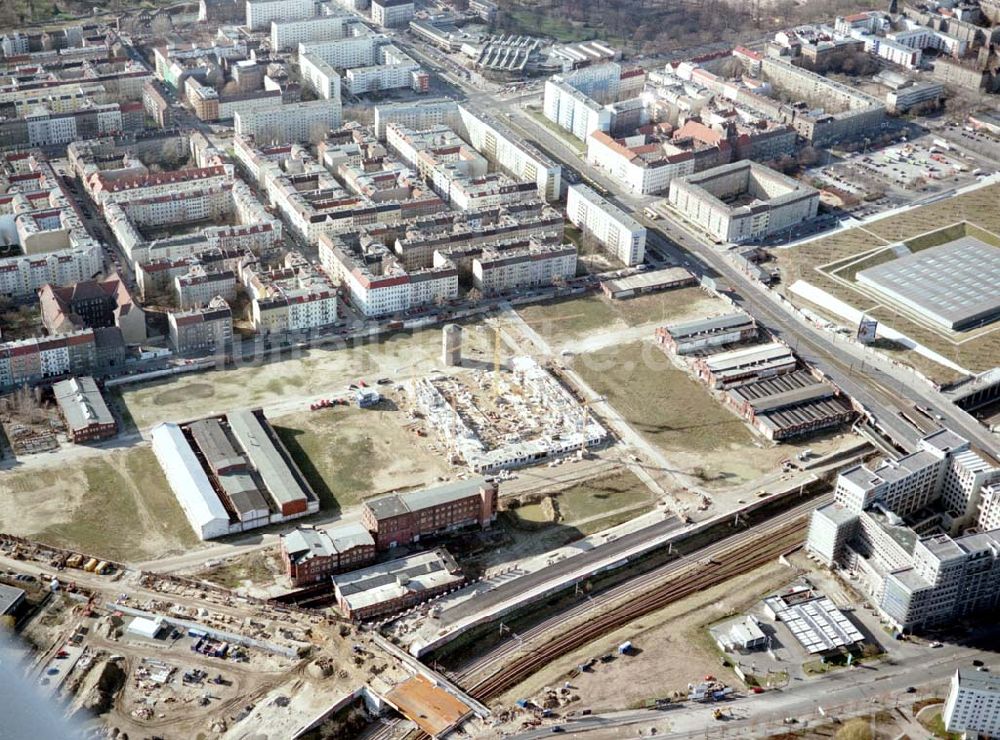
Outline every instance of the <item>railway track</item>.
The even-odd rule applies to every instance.
[[[589,601],[549,619],[464,669],[457,677],[463,684],[484,673],[488,675],[473,684],[468,693],[481,701],[489,701],[517,685],[547,664],[629,622],[685,597],[764,564],[800,544],[805,533],[809,513],[818,505],[814,500],[790,510],[764,524],[697,551],[697,560],[682,558],[601,594]],[[517,656],[506,665],[500,665],[530,642],[538,641],[567,622],[567,617],[579,616],[593,610],[598,612],[592,619],[567,634],[548,636],[544,643]],[[630,594],[638,594],[634,598],[615,605],[611,604]]]

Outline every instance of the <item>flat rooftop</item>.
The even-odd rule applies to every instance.
[[[414,592],[429,591],[450,584],[458,585],[464,581],[455,561],[447,551],[439,549],[379,564],[333,577],[333,582],[337,592],[353,611],[375,605],[394,601]]]
[[[405,716],[413,721],[426,733],[432,737],[439,737],[471,713],[471,708],[451,694],[435,686],[422,676],[415,676],[392,689],[386,696],[387,701],[394,706]]]
[[[681,282],[689,281],[694,282],[695,278],[688,270],[682,267],[673,267],[641,272],[624,278],[607,281],[608,288],[614,293],[631,290],[653,290],[662,286],[671,286]]]
[[[774,609],[778,620],[786,624],[798,642],[811,654],[824,653],[864,641],[864,637],[847,616],[843,613],[826,597],[822,597],[783,608],[778,603],[768,599]]]
[[[1000,318],[1000,249],[970,236],[966,236],[859,272],[856,277],[858,282],[915,311],[937,324],[952,330],[968,329]]]

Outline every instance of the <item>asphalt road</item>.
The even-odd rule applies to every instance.
[[[817,714],[821,706],[828,716],[863,714],[869,708],[891,707],[920,697],[907,694],[910,685],[942,697],[948,680],[958,666],[969,666],[973,657],[980,657],[1000,670],[1000,664],[995,654],[975,652],[965,648],[949,646],[937,651],[927,648],[925,655],[915,655],[892,662],[841,670],[809,681],[795,682],[784,688],[715,704],[684,704],[683,708],[670,710],[633,710],[560,721],[515,735],[522,739],[552,737],[552,724],[559,724],[566,732],[566,736],[610,737],[635,736],[639,727],[646,736],[650,727],[658,727],[658,735],[670,737],[705,737],[707,733],[725,728],[727,734],[762,736],[763,725],[779,726],[784,717],[802,718]],[[715,707],[723,709],[729,719],[721,723],[713,719],[712,712]],[[877,698],[881,706],[873,706]]]
[[[700,276],[706,273],[724,278],[735,290],[734,301],[787,343],[807,362],[825,373],[850,396],[862,404],[874,416],[877,426],[904,448],[912,448],[921,434],[897,415],[901,411],[911,411],[914,402],[920,403],[941,417],[942,423],[994,457],[1000,455],[997,440],[970,415],[952,404],[939,393],[912,378],[904,368],[895,373],[873,364],[863,348],[846,341],[836,341],[824,331],[802,321],[765,294],[766,289],[753,281],[733,264],[719,247],[706,241],[677,222],[662,218],[654,222],[644,217],[643,208],[652,198],[620,194],[610,199],[647,226],[654,238],[647,240],[649,250],[685,266]],[[589,164],[552,133],[514,105],[507,123],[515,131],[539,144],[548,155],[565,166],[581,172],[611,193],[617,193],[619,189],[604,173]]]

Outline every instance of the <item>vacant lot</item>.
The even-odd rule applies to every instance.
[[[0,522],[3,531],[117,560],[141,560],[185,552],[200,544],[173,494],[151,449],[143,446],[81,461],[70,466],[21,473],[13,472],[0,475],[0,489],[5,505]]]
[[[1000,233],[1000,212],[996,207],[1000,194],[1000,185],[992,185],[967,194],[948,199],[826,237],[807,242],[793,248],[775,251],[782,273],[782,289],[787,297],[797,304],[806,303],[787,290],[796,280],[801,279],[844,301],[973,372],[978,372],[994,366],[1000,353],[1000,331],[985,329],[973,332],[951,333],[929,327],[909,319],[889,305],[859,291],[842,281],[851,281],[857,271],[885,261],[889,256],[882,248],[896,241],[909,240],[915,251],[928,246],[927,241],[938,242],[940,235],[923,238],[927,232],[948,227],[945,234],[957,237],[967,233],[989,243],[997,243],[996,234]],[[939,383],[956,380],[956,372],[936,364],[916,360],[911,353],[899,353],[895,358],[909,363]]]
[[[561,301],[553,301],[520,308],[518,312],[526,322],[545,339],[555,344],[584,338],[593,333],[650,325],[650,336],[654,326],[684,320],[724,313],[732,309],[723,301],[696,287],[645,295],[630,300],[612,301],[601,294]]]
[[[361,499],[393,490],[432,484],[440,476],[449,475],[450,468],[444,455],[431,451],[427,441],[404,428],[408,417],[390,401],[384,401],[378,408],[362,409],[341,406],[323,410],[302,412],[270,419],[278,434],[320,498],[323,508],[337,510],[357,504]]]
[[[627,469],[616,473],[575,485],[559,493],[556,499],[561,521],[575,526],[588,534],[610,527],[646,512],[652,507],[653,497],[647,486]]]
[[[183,421],[246,406],[263,406],[270,415],[291,412],[319,395],[340,393],[361,377],[371,382],[380,377],[387,377],[395,381],[424,374],[440,367],[441,335],[439,328],[412,333],[402,332],[378,341],[331,349],[314,349],[267,363],[230,369],[196,373],[163,381],[126,387],[121,393],[122,402],[138,428],[144,430],[161,421]],[[479,342],[486,346],[487,340],[481,337],[482,332],[466,331],[466,344]]]
[[[751,606],[763,596],[794,579],[795,571],[776,563],[771,563],[645,616],[554,662],[503,697],[503,703],[534,695],[544,687],[561,685],[567,672],[591,658],[613,653],[616,646],[630,639],[637,649],[637,655],[617,657],[609,663],[598,663],[589,671],[572,677],[573,690],[582,700],[570,708],[591,708],[595,713],[641,706],[646,699],[670,697],[673,691],[687,692],[688,683],[697,683],[708,673],[731,685],[739,685],[739,680],[729,669],[721,667],[718,653],[707,634],[707,625]]]
[[[773,468],[779,458],[790,454],[780,448],[760,449],[763,445],[740,418],[721,405],[705,387],[688,374],[674,366],[666,356],[650,342],[635,342],[578,356],[573,360],[573,367],[596,392],[606,397],[609,403],[640,433],[661,449],[687,473],[695,475],[708,483],[730,485],[750,480]]]

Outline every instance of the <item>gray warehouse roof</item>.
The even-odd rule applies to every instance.
[[[217,470],[245,466],[246,461],[233,445],[225,430],[217,419],[210,418],[192,422],[189,426],[190,432],[201,453],[212,467]]]
[[[722,315],[717,317],[673,324],[666,326],[667,333],[675,339],[703,334],[720,333],[738,327],[751,326],[754,322],[748,315],[740,313]]]
[[[21,589],[4,584],[0,584],[0,615],[6,615],[13,612],[24,598],[25,592]]]
[[[86,376],[62,381],[54,384],[53,389],[56,401],[62,414],[71,430],[83,430],[94,424],[106,425],[115,423],[112,415],[104,401],[100,391],[92,377]]]
[[[859,272],[856,277],[858,282],[874,289],[944,327],[955,330],[967,329],[980,322],[988,322],[1000,317],[1000,249],[968,235]]]
[[[309,499],[307,492],[302,487],[257,416],[252,410],[244,409],[228,413],[227,420],[234,435],[263,481],[269,493],[279,505],[296,501]]]

